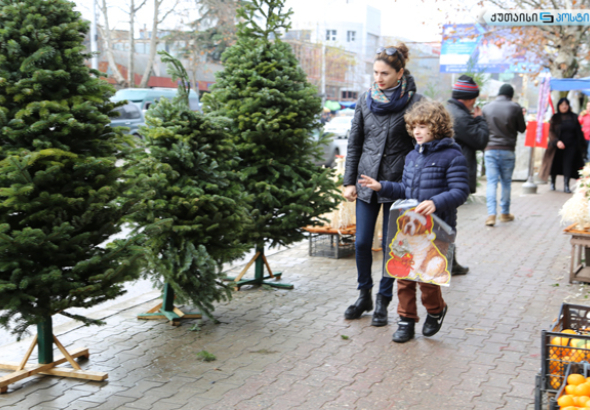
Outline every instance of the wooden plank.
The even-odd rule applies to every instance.
[[[70,352],[70,356],[74,358],[83,357],[89,357],[89,352],[88,348],[78,348]],[[6,362],[0,363],[0,369],[9,370],[16,370],[21,363],[15,362],[10,362]],[[58,356],[56,360],[50,364],[53,366],[56,366],[67,362],[66,358],[62,356]],[[29,367],[35,367],[38,365],[26,365]]]
[[[565,228],[564,231],[565,232],[569,234],[573,234],[580,235],[590,236],[590,230],[580,229],[576,229],[577,227],[577,223],[575,223]]]
[[[23,359],[20,364],[16,370],[19,371],[24,369],[29,358],[37,343],[37,338],[38,338],[37,334],[36,334],[32,342]]]
[[[146,313],[158,313],[161,308],[163,304],[164,303],[160,303],[153,308],[147,311]]]
[[[65,368],[54,367],[50,369],[36,374],[59,376],[60,377],[67,377],[88,380],[102,381],[108,378],[108,373],[91,371],[85,370],[80,370]],[[9,370],[15,370],[19,364],[15,362],[6,362],[1,364],[3,368]],[[30,365],[30,364],[25,367],[25,370],[30,370],[34,369],[37,365]]]
[[[240,273],[234,280],[235,282],[239,282],[257,258],[259,257],[260,253],[261,252],[257,252],[255,255],[248,263],[245,267]]]
[[[108,373],[92,371],[84,370],[80,370],[65,368],[53,368],[45,372],[40,373],[43,374],[56,376],[72,378],[85,380],[100,381],[105,381],[108,377]]]
[[[39,373],[50,369],[56,365],[53,362],[45,365],[27,366],[24,370],[15,371],[3,377],[0,377],[0,388],[5,387],[16,382],[34,375]]]
[[[271,278],[275,278],[275,276],[273,274],[269,264],[265,255],[263,254],[262,253],[262,257],[268,271]]]
[[[148,314],[140,314],[139,316],[138,314],[138,319],[147,320],[154,320],[167,319],[164,315],[160,314]]]
[[[183,318],[186,319],[201,319],[202,317],[202,315],[200,314],[196,314],[196,313],[194,314],[184,314]]]
[[[302,229],[307,231],[311,233],[326,234],[333,234],[350,235],[354,235],[356,232],[356,225],[351,225],[345,228],[337,229],[330,227],[323,227],[309,226],[302,228]]]
[[[54,343],[55,343],[64,356],[72,366],[73,368],[77,370],[81,370],[81,368],[78,364],[70,355],[54,334],[53,339]]]

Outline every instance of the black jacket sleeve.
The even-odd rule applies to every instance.
[[[361,99],[364,98],[364,92],[357,102],[353,120],[351,125],[351,129],[349,134],[344,177],[343,182],[343,186],[356,185],[358,178],[358,169],[364,142],[364,122],[362,116],[361,103]]]
[[[455,119],[455,127],[458,128],[455,134],[455,139],[458,141],[474,150],[484,150],[488,144],[489,138],[489,129],[486,121],[483,116],[475,117],[475,118],[465,115],[460,118]]]

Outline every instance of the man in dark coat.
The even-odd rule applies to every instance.
[[[482,115],[482,110],[478,107],[474,108],[476,100],[479,95],[479,88],[472,78],[463,74],[453,86],[452,97],[447,103],[447,108],[453,118],[453,124],[455,135],[455,140],[461,148],[468,164],[470,193],[476,193],[477,180],[477,168],[476,151],[485,149],[488,143],[489,133],[488,125]]]
[[[452,97],[447,103],[446,107],[453,118],[454,137],[466,159],[469,176],[469,187],[470,193],[476,193],[477,177],[477,167],[476,150],[484,150],[488,142],[489,134],[488,126],[479,107],[474,108],[476,100],[479,95],[479,88],[472,78],[466,75],[462,75],[453,86]],[[455,257],[452,269],[452,275],[463,275],[467,273],[470,268],[461,266],[456,260],[456,255]]]
[[[514,215],[510,214],[510,202],[512,175],[515,167],[515,149],[518,133],[527,130],[522,109],[519,104],[512,101],[514,90],[510,84],[501,85],[497,99],[483,107],[483,115],[487,122],[490,130],[489,144],[486,148],[484,157],[486,166],[486,177],[487,181],[486,198],[488,216],[485,225],[494,226],[496,219],[496,209],[497,205],[496,194],[498,182],[501,182],[502,190],[500,203],[501,209],[500,222],[509,222],[514,220]]]

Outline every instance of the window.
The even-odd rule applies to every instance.
[[[358,97],[358,92],[352,91],[342,91],[341,94],[341,99],[344,100],[356,100]]]
[[[355,42],[356,36],[356,31],[347,31],[347,42]]]
[[[336,39],[337,31],[335,30],[326,30],[326,40],[329,41],[335,41]]]
[[[131,119],[140,119],[141,115],[140,111],[137,107],[137,106],[131,103],[124,106],[124,107],[127,112],[128,118]]]

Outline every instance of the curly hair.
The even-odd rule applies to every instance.
[[[413,137],[413,129],[415,125],[419,124],[428,126],[431,133],[435,139],[452,138],[454,134],[452,117],[442,103],[424,99],[413,106],[404,116],[408,133]]]

